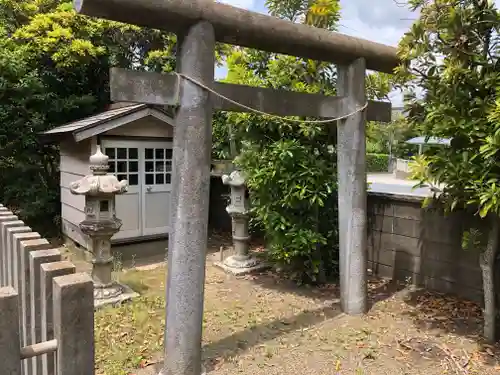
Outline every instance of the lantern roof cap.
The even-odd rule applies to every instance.
[[[102,153],[100,145],[98,145],[95,153],[89,157],[91,174],[85,176],[81,179],[70,184],[70,190],[72,194],[79,195],[94,196],[116,194],[121,194],[127,191],[128,185],[128,181],[126,180],[119,181],[115,175],[107,173],[109,167],[108,163],[109,157],[103,153]]]
[[[222,176],[222,180],[223,184],[232,186],[236,187],[240,187],[244,185],[246,181],[244,176],[242,172],[237,170],[235,170],[229,175],[224,175]]]
[[[95,175],[106,175],[109,168],[108,161],[109,161],[109,157],[103,153],[102,153],[100,145],[97,145],[96,152],[92,155],[91,155],[89,159],[90,165],[90,169],[93,173]]]

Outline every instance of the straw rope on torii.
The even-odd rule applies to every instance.
[[[337,135],[340,254],[340,280],[342,309],[349,314],[361,314],[367,311],[366,281],[367,277],[367,233],[365,147],[365,120],[390,120],[390,104],[366,101],[365,79],[366,69],[389,73],[399,64],[395,48],[292,22],[210,1],[162,0],[75,0],[75,8],[82,14],[175,32],[178,37],[177,73],[184,78],[174,75],[113,70],[111,76],[112,99],[117,100],[177,106],[174,142],[171,220],[172,231],[169,236],[165,352],[162,375],[199,375],[201,371],[201,346],[205,261],[207,238],[211,143],[212,110],[243,111],[241,105],[258,111],[280,116],[299,116],[329,119],[350,115],[337,123]],[[218,83],[214,83],[215,41],[334,63],[338,65],[337,97],[332,97]],[[205,87],[232,100],[228,101],[208,92]]]

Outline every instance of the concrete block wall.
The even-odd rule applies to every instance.
[[[404,281],[407,280],[416,285],[423,286],[436,291],[456,294],[465,298],[481,302],[482,298],[482,280],[479,264],[479,251],[462,250],[462,232],[471,225],[481,226],[480,222],[470,214],[463,212],[454,213],[447,216],[439,209],[433,208],[425,209],[421,207],[422,201],[418,199],[409,199],[397,196],[369,195],[368,203],[369,215],[369,229],[368,248],[369,266],[376,275]]]

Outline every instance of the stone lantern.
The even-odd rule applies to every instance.
[[[230,204],[226,209],[232,220],[232,232],[234,251],[234,255],[229,256],[218,265],[225,270],[235,274],[243,274],[252,272],[267,267],[263,264],[255,257],[250,255],[249,250],[249,242],[250,238],[249,231],[249,204],[246,192],[246,188],[245,179],[242,172],[236,170],[229,175],[222,175],[222,183],[230,186]]]
[[[125,288],[112,280],[113,260],[111,252],[111,237],[121,229],[122,221],[116,217],[115,204],[115,195],[125,193],[129,184],[126,180],[120,181],[113,175],[107,173],[109,157],[102,153],[99,145],[96,151],[89,159],[91,174],[86,176],[70,185],[70,189],[72,194],[85,196],[85,219],[79,224],[80,230],[90,238],[90,251],[94,257],[92,261],[92,278],[94,282],[94,297],[97,304],[103,304],[111,300],[120,300]]]

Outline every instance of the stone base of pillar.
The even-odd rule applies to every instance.
[[[222,269],[226,272],[235,275],[243,275],[261,271],[269,268],[269,265],[261,261],[253,256],[246,256],[244,257],[236,255],[228,256],[223,262],[215,262],[214,265]]]
[[[139,294],[133,291],[132,289],[125,285],[117,283],[112,283],[106,286],[98,285],[94,285],[94,304],[95,310],[109,305],[116,305],[130,300],[134,298],[139,297]]]

